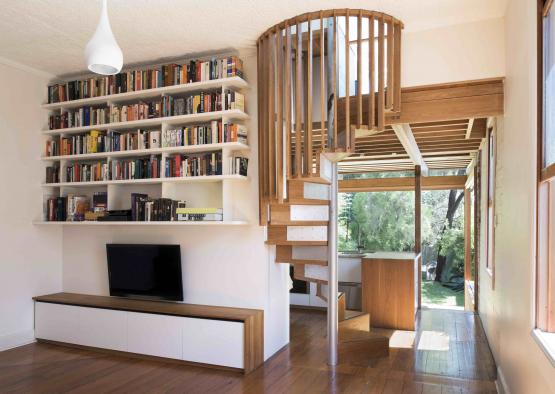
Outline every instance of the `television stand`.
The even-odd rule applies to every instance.
[[[139,300],[69,293],[57,293],[33,298],[35,302],[35,337],[39,340],[95,348],[106,349],[142,355],[160,357],[208,366],[239,370],[248,374],[264,362],[263,341],[264,323],[262,310]]]

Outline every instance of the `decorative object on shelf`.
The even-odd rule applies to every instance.
[[[123,55],[121,49],[118,45],[112,32],[108,16],[107,7],[107,0],[103,0],[100,18],[94,34],[87,44],[85,51],[85,55],[88,69],[95,73],[105,75],[113,75],[119,73],[123,65]]]

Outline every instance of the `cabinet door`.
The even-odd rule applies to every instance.
[[[123,311],[82,307],[75,307],[79,309],[79,332],[78,336],[79,344],[89,346],[109,349],[123,351],[127,350],[126,330],[127,312]]]
[[[238,368],[244,368],[244,324],[241,322],[234,322],[215,320],[188,318],[184,318],[183,333],[183,360],[188,361]]]
[[[183,318],[179,317],[162,315],[128,312],[127,321],[127,350],[130,352],[177,359],[182,359],[182,338]]]
[[[39,302],[35,302],[35,338],[64,342],[78,344],[79,342],[79,308],[72,306]]]

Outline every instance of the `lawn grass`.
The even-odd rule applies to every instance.
[[[443,286],[439,283],[434,281],[422,281],[422,306],[431,307],[437,306],[442,307],[464,307],[464,291],[456,292]]]

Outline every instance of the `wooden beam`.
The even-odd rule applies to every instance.
[[[420,166],[422,174],[426,176],[428,172],[428,168],[421,154],[413,135],[409,124],[402,124],[398,125],[393,125],[393,129],[399,140],[403,146],[409,156],[413,161],[415,165]]]
[[[401,110],[399,114],[391,112],[386,114],[385,125],[404,123],[420,123],[444,121],[454,121],[472,118],[485,118],[504,114],[504,78],[494,78],[492,79],[458,82],[452,83],[402,88],[401,97]],[[339,98],[339,109],[338,117],[340,122],[344,121],[345,113],[340,109],[346,106],[342,103],[346,98]],[[366,112],[368,108],[368,95],[363,95],[363,108]],[[355,105],[356,97],[351,97],[352,105]],[[351,113],[351,120],[356,122]]]
[[[396,177],[394,178],[374,178],[352,179],[339,180],[339,192],[370,192],[393,191],[412,191],[415,187],[415,177]],[[461,176],[436,176],[422,177],[421,186],[422,190],[441,190],[464,189],[467,177],[463,175]]]
[[[465,136],[466,139],[469,139],[471,134],[472,128],[473,128],[474,118],[470,118],[468,124],[468,125]]]

